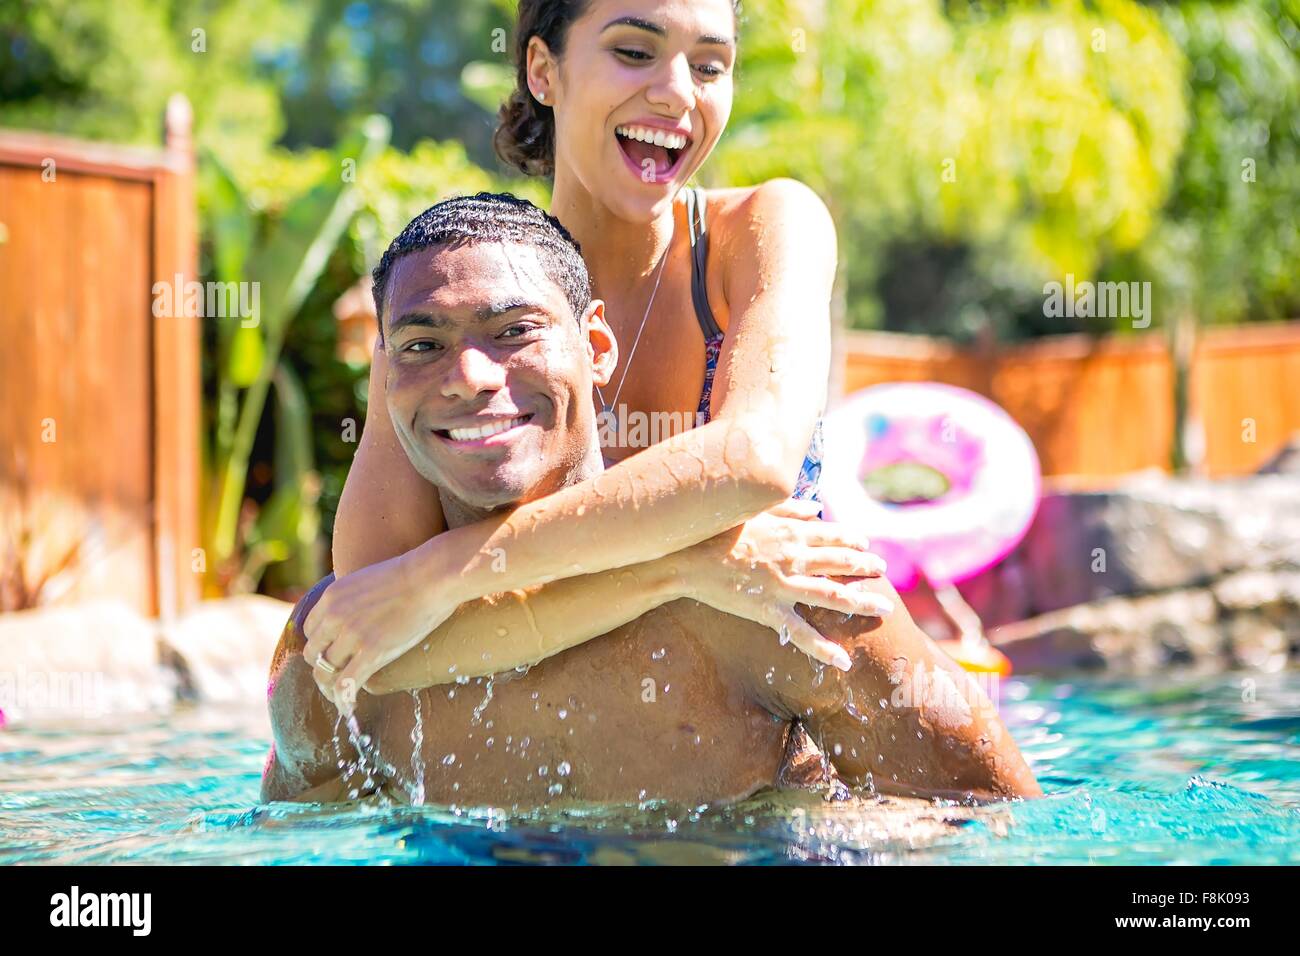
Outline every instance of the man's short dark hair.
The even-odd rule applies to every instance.
[[[391,269],[402,256],[427,248],[485,242],[517,243],[535,248],[544,270],[562,289],[577,318],[584,313],[592,299],[590,278],[578,243],[558,220],[526,200],[509,194],[480,192],[473,196],[451,198],[437,203],[415,217],[392,242],[373,271],[373,293],[382,341],[384,301]]]

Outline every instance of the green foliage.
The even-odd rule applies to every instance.
[[[183,84],[184,72],[160,10],[145,0],[125,0],[112,4],[90,4],[74,0],[44,0],[38,3],[23,2],[0,5],[0,124],[72,132],[85,136],[129,142],[152,142],[158,139],[160,119],[167,96]],[[162,55],[140,56],[139,50],[157,51]]]
[[[39,128],[91,138],[146,145],[160,142],[162,110],[169,95],[184,92],[195,108],[197,143],[226,155],[257,156],[280,137],[284,129],[279,82],[272,65],[300,45],[313,20],[318,2],[269,2],[241,0],[213,3],[202,0],[115,0],[111,3],[89,3],[84,0],[25,0],[0,6],[0,125]]]
[[[1183,59],[1153,13],[1127,0],[1033,4],[991,15],[960,5],[947,17],[936,0],[828,0],[821,22],[808,22],[800,4],[776,3],[755,9],[742,41],[743,73],[733,130],[719,150],[711,179],[739,184],[787,174],[808,181],[826,197],[840,227],[851,322],[861,326],[879,325],[889,306],[891,273],[900,262],[907,267],[900,283],[912,296],[893,318],[925,318],[927,330],[968,333],[999,316],[1007,333],[1018,301],[1041,311],[1041,285],[1071,272],[1081,279],[1095,275],[1110,256],[1135,249],[1148,235],[1167,194],[1187,124]],[[918,268],[931,273],[932,300],[917,299],[911,278]],[[955,287],[963,291],[959,300],[944,296]]]
[[[389,243],[414,216],[442,199],[484,190],[511,192],[547,209],[549,203],[549,187],[541,181],[498,176],[473,163],[461,143],[424,141],[415,145],[408,154],[391,148],[359,172],[358,183],[360,211],[353,224],[351,233],[356,251],[354,265],[359,273],[373,268]]]
[[[1140,267],[1162,276],[1171,306],[1196,314],[1203,321],[1222,323],[1248,318],[1279,320],[1300,316],[1300,231],[1296,225],[1300,202],[1300,2],[1265,0],[1261,3],[1168,5],[1161,12],[1163,23],[1191,61],[1189,97],[1194,121],[1180,160],[1172,199],[1140,260]]]
[[[353,134],[345,138],[313,184],[257,223],[235,180],[213,156],[208,161],[209,204],[215,225],[213,258],[219,282],[250,282],[257,290],[258,313],[244,321],[217,320],[217,412],[211,453],[212,487],[207,538],[214,571],[222,586],[241,588],[256,583],[266,563],[296,559],[310,580],[320,572],[316,541],[319,521],[315,508],[320,484],[314,474],[309,412],[296,376],[280,359],[288,327],[316,285],[358,208],[353,176],[343,174],[350,164],[364,168],[385,146],[390,128],[382,117],[371,117]],[[271,383],[277,385],[276,488],[252,527],[247,527],[245,495],[250,465]]]

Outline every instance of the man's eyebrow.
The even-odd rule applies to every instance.
[[[394,334],[401,329],[407,326],[419,326],[433,328],[440,328],[446,325],[447,321],[445,317],[437,316],[427,312],[409,311],[390,321],[389,326],[389,335]]]
[[[539,303],[528,299],[507,299],[490,303],[482,308],[475,311],[475,319],[480,322],[486,322],[492,319],[520,309],[528,309],[534,311],[545,311],[545,307]]]
[[[667,29],[662,25],[643,18],[629,15],[616,18],[605,25],[600,32],[602,33],[616,26],[628,26],[646,31],[661,37],[667,37]],[[734,41],[726,37],[709,34],[704,34],[699,37],[697,42],[728,47],[734,46]]]
[[[529,299],[507,299],[493,302],[474,311],[474,317],[477,322],[483,323],[517,310],[526,309],[541,312],[546,310],[541,304]],[[413,310],[405,312],[390,322],[389,327],[390,335],[408,326],[417,326],[438,329],[446,327],[450,320],[445,316],[423,311]]]

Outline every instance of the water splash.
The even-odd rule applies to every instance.
[[[421,696],[418,690],[411,690],[414,708],[413,723],[410,739],[412,744],[411,767],[413,780],[410,792],[411,802],[418,807],[425,803],[425,768],[423,754],[423,744],[424,738],[423,729]]]
[[[485,684],[485,695],[482,701],[473,709],[470,723],[474,726],[480,725],[484,711],[493,698],[495,677],[487,677]]]

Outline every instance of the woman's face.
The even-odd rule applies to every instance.
[[[622,219],[647,222],[662,214],[714,148],[730,116],[736,43],[732,0],[593,0],[586,14],[570,26],[562,62],[544,67],[546,47],[533,38],[529,73],[535,89],[545,89],[556,114],[556,176],[573,176],[598,201]]]

